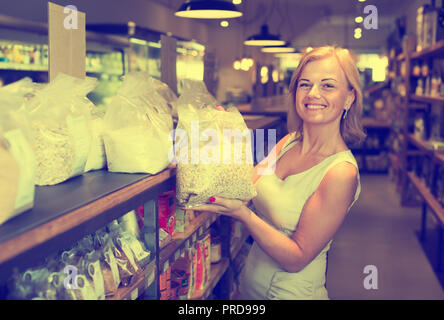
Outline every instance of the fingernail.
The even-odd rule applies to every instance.
[[[215,197],[210,197],[209,200],[211,202],[215,202],[216,198],[215,200]]]

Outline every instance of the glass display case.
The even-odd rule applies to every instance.
[[[0,85],[5,85],[27,77],[38,83],[46,83],[50,80],[48,76],[49,66],[47,24],[22,20],[0,15]],[[87,76],[94,77],[99,80],[99,84],[88,96],[95,105],[106,105],[111,97],[115,94],[121,82],[121,76],[127,72],[129,42],[126,38],[104,35],[86,31],[86,59],[85,64]]]
[[[129,71],[146,71],[150,76],[159,80],[161,79],[161,60],[160,56],[161,52],[161,48],[160,39],[157,41],[149,41],[132,37],[130,39],[130,48],[131,52],[129,64]]]

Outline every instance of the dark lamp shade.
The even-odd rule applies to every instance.
[[[285,45],[279,46],[266,46],[261,48],[261,51],[267,53],[290,53],[295,52],[295,49],[289,46],[289,43],[285,43]]]
[[[285,41],[281,40],[280,40],[279,36],[270,34],[268,31],[268,26],[264,24],[261,28],[261,32],[262,33],[251,36],[244,41],[245,46],[246,45],[253,46],[280,46],[285,45]]]
[[[223,19],[234,18],[242,16],[242,12],[239,11],[233,3],[225,1],[219,0],[196,0],[192,1],[188,1],[181,5],[181,7],[175,12],[175,16],[188,18],[207,19]]]

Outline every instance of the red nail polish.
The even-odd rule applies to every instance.
[[[210,197],[209,201],[211,202],[215,202],[216,198],[215,200],[215,197]]]

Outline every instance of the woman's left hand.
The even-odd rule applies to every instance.
[[[237,219],[242,220],[246,218],[250,211],[245,205],[242,201],[235,199],[230,199],[221,197],[211,197],[208,201],[208,203],[192,208],[194,210],[211,212],[225,215],[230,216]]]

